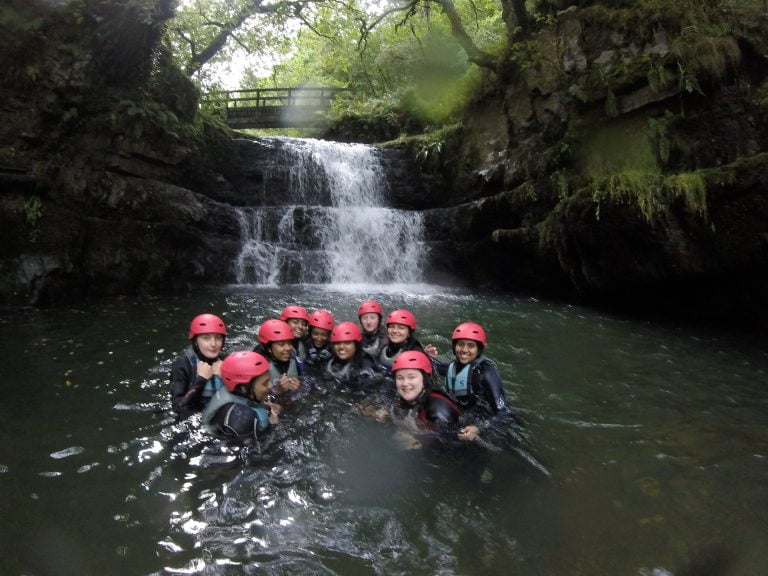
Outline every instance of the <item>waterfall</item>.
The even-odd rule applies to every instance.
[[[265,140],[273,146],[275,157],[270,170],[264,175],[265,199],[277,191],[284,205],[244,208],[239,211],[242,246],[235,265],[237,281],[243,284],[410,284],[421,282],[423,258],[423,221],[420,213],[386,208],[386,183],[376,147],[359,144],[349,144],[310,139],[270,138]]]

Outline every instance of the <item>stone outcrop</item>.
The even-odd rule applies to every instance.
[[[228,139],[207,150],[189,148],[170,155],[146,147],[131,151],[104,148],[101,140],[84,137],[78,147],[81,151],[65,165],[38,163],[38,173],[18,167],[0,173],[4,191],[0,199],[0,239],[6,247],[0,265],[3,299],[7,302],[47,305],[93,296],[183,291],[205,285],[235,283],[234,265],[242,243],[238,210],[248,207],[295,205],[293,228],[296,246],[314,247],[317,235],[316,222],[321,220],[300,205],[330,206],[330,195],[323,178],[312,177],[318,187],[311,202],[297,194],[295,157],[282,149],[290,144],[278,139]],[[414,198],[428,198],[412,161],[400,150],[381,150],[389,181],[387,187],[394,203],[414,206]],[[281,210],[267,211],[267,217],[281,218]],[[319,171],[322,167],[309,165],[305,169]],[[277,221],[267,228],[278,230]]]
[[[627,312],[684,314],[697,319],[717,319],[763,330],[768,328],[768,312],[761,303],[768,287],[768,253],[765,242],[768,207],[766,186],[757,175],[765,171],[768,146],[768,113],[762,95],[768,87],[768,63],[749,38],[725,34],[709,37],[696,28],[689,39],[674,36],[659,22],[635,20],[630,12],[596,6],[559,13],[556,25],[539,32],[537,57],[516,70],[467,115],[452,142],[445,142],[440,167],[448,167],[440,197],[451,201],[425,213],[432,252],[432,274],[439,279],[455,269],[471,283],[560,296],[616,306]],[[503,109],[495,124],[484,122],[489,110],[499,109],[499,101]]]
[[[30,178],[24,183],[13,182],[2,176],[4,192],[0,198],[0,237],[5,247],[0,266],[4,300],[44,305],[94,296],[185,290],[195,285],[232,281],[231,266],[239,246],[239,225],[232,207],[174,183],[175,166],[165,170],[155,163],[136,157],[112,159],[106,166],[98,168],[75,164],[47,177]]]
[[[615,304],[625,311],[663,312],[732,321],[761,330],[768,328],[768,311],[762,304],[768,285],[768,202],[763,178],[768,166],[768,69],[765,20],[743,19],[726,27],[689,27],[683,32],[669,14],[650,14],[589,2],[558,14],[529,41],[528,49],[501,62],[493,89],[475,102],[459,127],[432,140],[399,141],[382,149],[390,202],[394,207],[424,211],[430,255],[428,279]],[[239,208],[302,202],[293,196],[292,175],[276,140],[232,140],[231,134],[208,123],[187,133],[196,113],[194,88],[171,71],[150,80],[164,101],[142,100],[142,94],[124,94],[138,77],[118,88],[100,85],[101,99],[90,100],[88,91],[104,79],[93,54],[72,49],[74,33],[45,46],[46,70],[37,62],[4,74],[17,80],[32,70],[44,77],[30,96],[0,85],[4,106],[0,111],[0,235],[4,248],[0,263],[0,298],[2,302],[48,304],[91,296],[185,290],[190,287],[231,282],[240,239]],[[316,206],[327,204],[327,190],[318,189]],[[69,66],[74,71],[66,78],[57,72]],[[312,231],[297,220],[296,230]],[[295,218],[308,220],[300,209]]]

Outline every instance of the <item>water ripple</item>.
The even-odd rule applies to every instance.
[[[85,448],[81,446],[74,446],[62,450],[51,453],[49,457],[56,459],[62,459],[85,452]]]

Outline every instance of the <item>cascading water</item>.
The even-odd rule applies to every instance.
[[[247,208],[240,211],[242,245],[236,264],[237,282],[244,284],[412,284],[421,282],[423,258],[423,222],[420,213],[386,208],[386,183],[377,150],[371,146],[306,139],[276,138],[264,140],[274,145],[276,157],[272,174],[265,174],[265,187],[278,180],[277,173],[286,171],[288,192],[283,197],[284,205]]]

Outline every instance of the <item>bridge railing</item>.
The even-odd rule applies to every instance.
[[[330,103],[337,93],[349,90],[345,88],[329,87],[301,87],[297,88],[262,88],[226,91],[215,91],[203,95],[202,105],[210,111],[225,120],[237,118],[256,117],[268,108],[275,107],[289,107],[298,109],[322,111],[326,110],[330,107]]]

